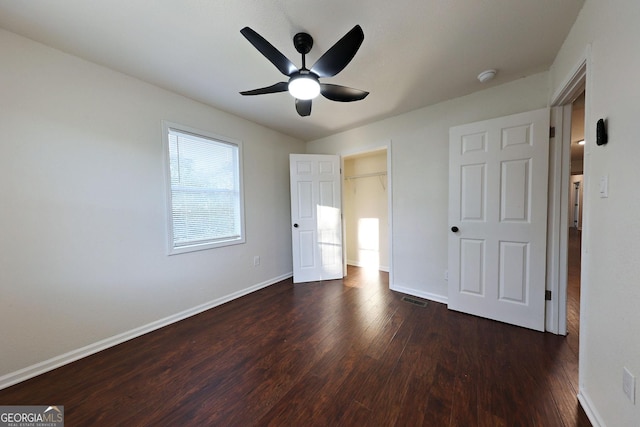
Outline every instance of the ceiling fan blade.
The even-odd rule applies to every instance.
[[[245,27],[240,31],[243,36],[259,51],[272,63],[277,67],[280,72],[287,76],[289,76],[299,69],[285,56],[265,39],[249,27]]]
[[[295,102],[296,110],[300,116],[309,116],[311,112],[312,101],[310,100],[304,100],[296,99]]]
[[[364,39],[364,34],[362,28],[358,24],[352,29],[319,58],[310,70],[320,77],[330,77],[334,76],[346,67],[355,55]]]
[[[322,83],[321,85],[321,94],[326,98],[333,101],[344,102],[349,102],[361,100],[365,98],[369,93],[361,90],[338,85]]]
[[[252,90],[244,91],[240,92],[241,95],[257,95],[268,94],[273,93],[284,92],[288,90],[288,83],[284,82],[280,82],[270,86]]]

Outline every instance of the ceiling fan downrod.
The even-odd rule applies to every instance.
[[[307,33],[300,32],[295,35],[293,39],[294,46],[297,52],[302,55],[302,69],[307,69],[306,64],[305,55],[309,53],[313,46],[313,40],[312,36]]]

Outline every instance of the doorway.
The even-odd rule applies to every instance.
[[[589,61],[589,51],[575,67],[573,71],[552,97],[551,122],[552,129],[551,140],[549,178],[549,203],[547,241],[547,289],[546,324],[545,329],[549,332],[565,336],[568,331],[568,289],[569,233],[574,220],[569,207],[575,200],[570,198],[571,176],[571,148],[578,145],[572,142],[572,121],[576,121],[573,125],[576,130],[573,136],[578,142],[578,129],[582,130],[581,137],[587,140],[587,148],[593,135],[584,127],[585,119],[588,115],[589,105],[589,95],[587,89],[587,69]],[[579,220],[581,245],[588,240],[588,211],[589,199],[581,197],[588,193],[582,189],[589,187],[588,161],[575,163],[584,171],[584,179],[580,186],[580,205]],[[582,277],[580,265],[576,274],[580,279],[580,287],[588,286],[588,278]],[[576,119],[573,120],[573,106],[576,102]],[[575,298],[576,309],[580,306],[579,298]],[[580,259],[581,264],[589,260]]]
[[[581,258],[582,228],[584,185],[584,147],[585,137],[584,133],[585,115],[585,91],[571,104],[570,162],[568,200],[569,204],[567,247],[567,334],[574,352],[578,354],[580,310]]]
[[[390,240],[389,187],[388,166],[389,162],[387,148],[353,154],[343,157],[343,196],[345,264],[355,266],[374,272],[382,271],[390,272]]]

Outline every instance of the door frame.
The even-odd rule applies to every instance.
[[[590,46],[587,46],[584,55],[565,81],[551,98],[551,126],[555,127],[555,137],[550,140],[550,160],[549,177],[547,269],[547,290],[552,292],[552,299],[546,303],[545,329],[549,332],[560,335],[567,335],[567,270],[568,248],[569,180],[571,169],[570,159],[571,115],[571,104],[581,93],[586,92],[585,101],[585,117],[589,117],[591,92],[588,88],[590,80]],[[583,217],[581,287],[587,286],[587,281],[585,266],[588,261],[585,255],[589,232],[588,227],[588,169],[587,152],[585,148]],[[585,125],[585,140],[592,140],[592,135]],[[582,297],[580,303],[582,317],[584,302]],[[583,330],[581,321],[580,336]]]
[[[394,266],[393,247],[393,190],[392,179],[393,175],[392,170],[392,141],[388,140],[377,144],[370,144],[359,147],[355,149],[349,149],[340,151],[336,153],[341,159],[341,170],[344,171],[344,158],[346,157],[365,154],[386,149],[387,173],[387,200],[388,222],[388,228],[389,280],[389,285],[391,289],[394,283],[393,276]],[[343,224],[343,267],[345,277],[347,272],[347,236],[345,219],[343,214],[342,226]],[[345,205],[344,197],[345,193],[345,181],[343,175],[342,180],[342,205]]]

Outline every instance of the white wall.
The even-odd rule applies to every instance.
[[[304,143],[247,121],[116,72],[63,53],[5,31],[0,31],[0,183],[0,385],[36,372],[28,367],[55,357],[195,308],[290,275],[291,271],[288,153],[305,151]],[[244,141],[246,244],[168,257],[161,124],[163,119]],[[253,255],[261,256],[261,266],[253,268]]]
[[[308,143],[306,148],[309,153],[337,154],[357,151],[358,147],[366,147],[385,141],[391,140],[393,199],[392,283],[391,288],[438,301],[446,301],[448,283],[443,279],[447,265],[447,234],[449,230],[447,219],[448,199],[448,148],[449,128],[453,126],[541,108],[547,106],[548,73],[541,73],[509,83],[381,121]]]
[[[583,165],[584,163],[582,159],[577,159],[579,160],[572,160],[570,166],[571,175],[572,174],[576,174],[574,175],[582,174],[584,170],[584,166]]]
[[[622,392],[622,372],[625,365],[636,377],[640,378],[640,268],[640,228],[637,221],[640,208],[640,173],[637,164],[640,153],[640,84],[640,57],[638,45],[640,38],[640,2],[633,0],[613,0],[609,1],[587,0],[551,69],[551,93],[557,93],[583,57],[588,56],[586,98],[585,195],[583,224],[582,301],[581,310],[580,395],[584,404],[590,407],[598,423],[609,426],[640,426],[640,395],[634,406]],[[609,144],[599,147],[595,145],[595,127],[599,117],[608,121]],[[599,178],[604,175],[609,176],[609,198],[599,198]]]
[[[384,271],[389,270],[388,213],[387,175],[366,176],[387,171],[387,151],[377,151],[372,153],[349,158],[345,158],[343,174],[345,178],[343,196],[344,204],[343,208],[346,228],[347,264],[365,267],[373,265]]]

